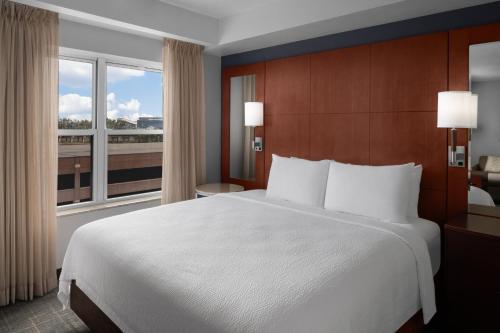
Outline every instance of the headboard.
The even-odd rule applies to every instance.
[[[265,167],[267,176],[271,163],[271,153],[287,156],[296,156],[315,160],[332,159],[342,162],[376,165],[415,162],[424,165],[419,212],[423,217],[438,221],[446,217],[447,163],[447,130],[437,128],[437,93],[448,88],[448,33],[427,35],[271,61],[266,63],[265,98]]]
[[[379,165],[415,162],[423,165],[419,211],[420,216],[443,224],[447,216],[467,211],[467,168],[451,168],[447,164],[448,131],[437,127],[437,92],[454,89],[467,90],[463,78],[468,76],[468,59],[462,59],[464,54],[468,54],[469,30],[461,31],[442,32],[280,59],[265,62],[265,80],[261,83],[265,88],[264,104],[265,116],[263,136],[264,142],[264,160],[255,167],[264,170],[264,178],[260,186],[266,184],[273,153],[285,156],[296,156],[315,160],[332,159],[348,163]],[[500,35],[499,24],[484,27],[489,34]],[[459,144],[465,145],[467,141],[467,130],[459,130]],[[223,141],[229,139],[223,135]]]

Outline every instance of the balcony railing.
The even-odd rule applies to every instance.
[[[92,197],[92,190],[90,186],[81,186],[83,174],[88,174],[92,172],[92,160],[89,149],[84,149],[83,145],[62,145],[59,149],[59,155],[58,176],[64,176],[73,175],[73,188],[59,189],[57,199],[58,204],[65,203],[77,203],[83,201],[89,201]],[[108,144],[108,153],[107,170],[119,176],[123,171],[123,174],[132,170],[138,172],[152,170],[147,168],[161,168],[162,164],[162,142],[153,142],[151,143],[114,143]],[[115,182],[107,184],[107,191],[108,197],[114,197],[118,196],[157,190],[161,189],[161,177],[152,178],[150,177],[144,177],[145,179]]]

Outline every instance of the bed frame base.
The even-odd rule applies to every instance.
[[[70,294],[70,304],[71,308],[93,333],[120,333],[122,332],[114,322],[96,305],[88,297],[76,284],[76,280],[72,280]]]
[[[122,332],[114,322],[96,305],[88,297],[76,284],[76,280],[72,280],[70,295],[70,302],[71,308],[93,333],[120,333]],[[422,332],[424,327],[422,311],[420,310],[401,327],[396,333],[418,333]]]
[[[398,329],[396,333],[418,333],[423,332],[424,325],[423,316],[422,310],[420,310],[404,324]]]

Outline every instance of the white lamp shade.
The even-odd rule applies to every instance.
[[[263,103],[259,102],[245,102],[244,106],[245,126],[254,127],[259,126],[263,126],[264,120],[263,107]]]
[[[472,94],[470,100],[471,105],[470,108],[470,115],[471,119],[470,120],[470,124],[469,128],[477,128],[478,112],[478,95],[476,94]]]
[[[477,95],[472,95],[471,92],[465,91],[447,91],[438,93],[438,128],[477,128]]]

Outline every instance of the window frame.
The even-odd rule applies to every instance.
[[[164,130],[132,129],[110,129],[106,128],[107,113],[107,65],[140,70],[164,73],[162,63],[124,57],[115,56],[60,47],[59,51],[59,59],[87,62],[93,64],[93,87],[92,92],[93,96],[92,125],[92,129],[58,129],[58,136],[85,135],[92,135],[92,200],[85,202],[73,203],[61,206],[57,206],[57,211],[62,211],[79,208],[96,206],[108,203],[115,203],[121,201],[129,201],[135,198],[157,198],[161,194],[161,190],[144,193],[127,195],[113,198],[107,198],[108,158],[108,144],[107,139],[109,135],[154,135],[160,134],[164,135]]]

